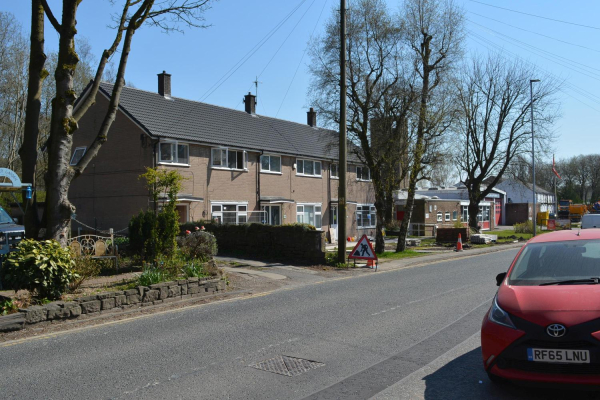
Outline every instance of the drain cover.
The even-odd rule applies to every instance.
[[[280,355],[270,359],[262,361],[249,365],[251,367],[265,371],[288,376],[296,376],[308,371],[325,365],[324,363],[303,359]]]

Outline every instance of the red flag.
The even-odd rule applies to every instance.
[[[552,170],[555,175],[560,179],[562,179],[560,175],[558,173],[555,168],[555,164],[554,155],[553,156],[553,163]]]

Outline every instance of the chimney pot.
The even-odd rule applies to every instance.
[[[171,97],[171,75],[166,73],[164,70],[162,73],[158,74],[158,93],[163,96],[169,98]]]
[[[256,97],[249,92],[248,94],[244,96],[245,110],[248,114],[255,114],[256,112],[256,103],[257,105]]]
[[[317,126],[317,122],[316,118],[317,116],[317,112],[311,107],[309,111],[307,113],[307,124],[312,127],[316,127]]]

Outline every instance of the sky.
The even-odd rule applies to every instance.
[[[172,75],[172,96],[243,110],[243,96],[249,92],[255,93],[258,80],[257,113],[306,124],[306,112],[309,108],[308,89],[311,78],[307,67],[310,61],[306,47],[322,32],[326,23],[339,7],[339,0],[221,0],[213,3],[212,8],[205,13],[206,23],[212,25],[206,29],[186,28],[183,33],[163,33],[159,28],[143,27],[135,34],[125,79],[140,90],[157,91],[157,74],[164,71]],[[465,10],[467,39],[465,45],[468,54],[484,54],[501,51],[506,57],[535,64],[544,74],[550,74],[564,83],[556,98],[561,104],[561,116],[553,126],[557,139],[552,146],[558,160],[584,154],[599,153],[598,130],[600,115],[600,54],[600,3],[596,0],[577,0],[570,2],[550,0],[454,0]],[[119,0],[113,6],[109,0],[83,0],[78,10],[78,34],[86,37],[97,55],[111,44],[115,33],[109,28],[111,14],[118,11]],[[2,0],[0,10],[12,13],[28,35],[31,13],[30,2],[26,0]],[[58,37],[51,26],[46,24],[46,50],[56,50]],[[61,0],[48,0],[57,18],[61,15]],[[392,12],[399,9],[400,0],[386,0]],[[347,0],[350,8],[355,0]]]

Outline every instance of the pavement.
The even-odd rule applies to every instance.
[[[377,269],[366,267],[365,261],[357,260],[357,266],[359,270],[382,271],[388,271],[401,269],[449,260],[453,260],[520,248],[525,244],[523,243],[510,243],[489,247],[485,247],[468,249],[458,252],[451,250],[447,250],[437,251],[433,254],[429,254],[421,256],[394,260],[382,260],[378,262]],[[235,264],[235,267],[226,267],[224,271],[240,273],[255,276],[259,276],[271,279],[282,280],[286,279],[286,275],[274,271],[292,268],[300,270],[306,270],[302,267],[295,267],[284,263],[274,262],[268,262],[232,257],[228,257],[216,256],[216,260]],[[263,271],[266,269],[270,271]]]

